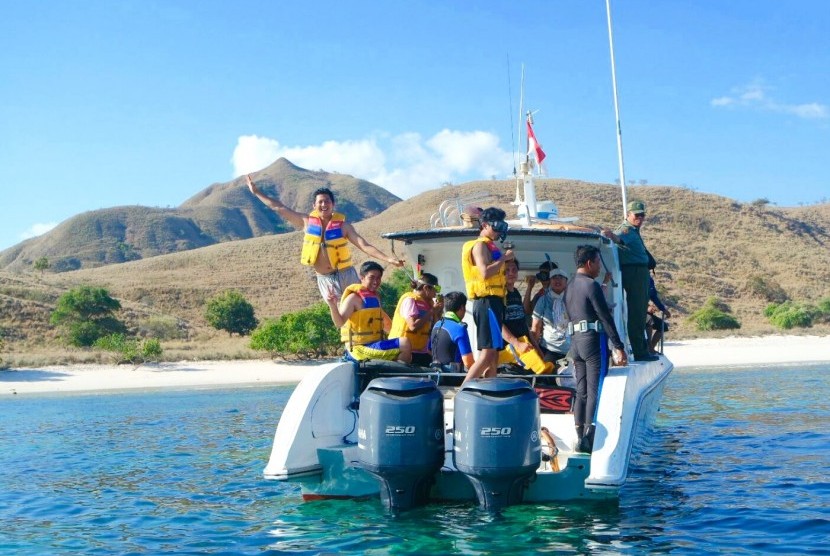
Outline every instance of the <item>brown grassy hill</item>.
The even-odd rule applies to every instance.
[[[684,318],[701,306],[708,297],[716,296],[726,303],[742,323],[741,334],[777,333],[761,314],[769,299],[778,296],[814,303],[830,295],[830,205],[788,208],[738,203],[727,198],[676,187],[642,186],[628,188],[628,199],[637,198],[646,201],[648,218],[642,230],[645,241],[659,262],[656,280],[663,297],[673,309],[673,337],[699,336]],[[259,319],[273,317],[320,301],[311,272],[299,264],[300,232],[223,243],[189,251],[75,272],[16,275],[0,272],[0,333],[6,333],[7,343],[32,346],[53,334],[45,324],[51,306],[61,292],[80,283],[105,287],[128,308],[133,327],[151,315],[172,315],[187,322],[194,337],[212,341],[217,337],[208,333],[202,316],[204,300],[224,290],[237,288],[254,306]],[[464,198],[486,190],[491,196],[477,204],[501,206],[511,215],[515,187],[510,181],[486,181],[429,191],[394,205],[382,213],[355,225],[370,242],[390,253],[390,243],[379,236],[384,231],[424,228],[441,200],[454,197]],[[614,227],[622,218],[618,187],[567,180],[548,180],[538,182],[538,199],[555,199],[561,216],[581,216],[580,223]],[[830,327],[821,324],[810,332],[830,335]],[[358,251],[355,256],[359,263],[366,258]]]
[[[21,243],[0,253],[0,268],[15,272],[27,272],[38,258],[47,257],[52,271],[61,272],[137,260],[199,248],[223,242],[293,231],[291,227],[249,193],[243,177],[230,182],[214,184],[189,199],[178,208],[170,209],[136,206],[110,208],[87,212],[70,218],[48,233]],[[252,176],[267,194],[278,197],[289,206],[304,212],[312,206],[312,191],[321,187],[329,187],[338,192],[337,208],[353,220],[359,220],[379,213],[400,199],[376,185],[350,176],[302,169],[282,158]]]

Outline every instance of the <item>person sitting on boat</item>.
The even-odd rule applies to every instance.
[[[480,217],[480,233],[476,239],[467,242],[462,246],[461,263],[468,297],[473,300],[473,317],[477,331],[477,346],[480,351],[479,357],[469,370],[465,380],[482,377],[495,377],[498,360],[498,352],[504,347],[501,331],[504,315],[505,278],[504,273],[504,262],[514,259],[513,250],[507,249],[503,254],[495,244],[496,239],[504,241],[508,228],[504,211],[495,207],[491,207],[482,211]]]
[[[551,271],[550,280],[550,286],[543,296],[538,300],[533,312],[532,331],[540,338],[539,342],[545,362],[555,363],[566,357],[570,346],[570,338],[567,334],[568,315],[565,306],[565,293],[568,283],[567,275],[559,268]]]
[[[627,357],[601,288],[596,280],[602,268],[599,251],[594,245],[580,245],[576,251],[577,272],[566,296],[566,309],[570,320],[569,331],[572,335],[570,352],[573,359],[576,384],[576,397],[573,411],[577,437],[576,452],[592,453],[595,426],[593,422],[595,417],[598,399],[600,374],[609,339],[613,347],[613,361],[619,365],[627,365]]]
[[[384,332],[389,330],[391,320],[381,307],[377,291],[380,286],[384,268],[375,261],[367,261],[360,267],[360,283],[347,286],[341,297],[332,289],[325,298],[330,310],[332,320],[341,330],[341,339],[344,343],[347,355],[358,361],[370,359],[395,360],[411,362],[411,345],[409,339],[405,337],[384,340]]]
[[[301,255],[301,264],[315,268],[317,286],[324,300],[332,288],[339,296],[347,286],[360,282],[352,261],[349,242],[371,257],[377,258],[399,267],[403,266],[404,261],[386,255],[363,238],[346,219],[342,213],[335,212],[335,196],[329,188],[320,188],[313,192],[313,209],[307,216],[291,209],[279,200],[265,195],[254,183],[250,175],[246,175],[248,189],[260,200],[296,228],[305,230]]]
[[[604,235],[621,246],[619,250],[619,259],[622,276],[622,284],[626,295],[627,309],[627,331],[634,358],[638,361],[655,361],[656,357],[648,353],[646,337],[646,322],[648,299],[649,255],[641,236],[641,227],[645,220],[645,203],[637,200],[628,203],[626,220],[613,232],[602,230]]]
[[[524,308],[523,296],[515,287],[520,267],[519,261],[514,259],[505,263],[506,294],[505,299],[505,314],[502,329],[502,337],[509,345],[505,346],[499,353],[498,365],[515,364],[527,368],[537,374],[544,374],[552,372],[553,365],[544,361],[536,339],[536,335],[530,332]]]
[[[532,315],[534,307],[538,301],[544,294],[550,286],[550,272],[559,267],[556,263],[551,261],[547,261],[538,266],[538,272],[534,275],[526,276],[526,288],[523,299],[524,310],[527,315]],[[534,293],[532,292],[533,288],[537,281],[541,284],[541,288]]]
[[[393,315],[391,328],[389,334],[390,338],[406,337],[410,342],[412,350],[412,363],[421,366],[429,366],[433,360],[429,348],[430,334],[433,324],[441,315],[443,307],[443,301],[436,300],[436,295],[440,290],[437,277],[429,273],[422,273],[420,277],[412,284],[413,290],[405,293],[400,297]]]
[[[430,345],[433,359],[432,366],[437,367],[447,372],[461,372],[473,366],[474,360],[466,323],[462,321],[466,313],[467,296],[462,292],[449,292],[444,297],[444,311],[443,316],[433,327],[430,338]]]

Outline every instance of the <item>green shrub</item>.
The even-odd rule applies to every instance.
[[[328,305],[321,302],[311,307],[297,312],[284,314],[277,319],[266,319],[251,335],[250,348],[255,350],[266,351],[273,355],[316,356],[328,355],[336,353],[340,345],[339,329],[334,326],[331,320]]]
[[[127,337],[123,334],[112,334],[100,338],[95,341],[94,346],[98,349],[114,353],[115,364],[126,363],[140,363],[150,361],[157,361],[161,356],[163,352],[161,345],[158,339],[150,338],[140,341],[136,339]]]
[[[258,326],[253,307],[238,291],[228,290],[212,298],[207,301],[205,317],[209,325],[219,330],[225,330],[231,335],[235,333],[245,336]]]
[[[796,327],[803,328],[812,326],[814,318],[820,315],[820,311],[814,307],[809,305],[788,302],[780,304],[770,304],[764,309],[764,314],[768,319],[771,324],[783,329],[791,329]]]
[[[146,338],[141,344],[141,355],[144,361],[158,361],[163,354],[163,349],[158,338]]]
[[[830,323],[830,297],[822,299],[817,305],[816,308],[816,315],[814,321],[822,323]]]
[[[694,323],[699,331],[734,329],[740,328],[740,323],[736,318],[728,313],[728,306],[716,298],[712,297],[707,300],[703,307],[694,312],[688,319]]]

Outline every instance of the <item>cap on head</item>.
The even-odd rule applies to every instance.
[[[553,269],[550,273],[550,277],[551,279],[557,276],[559,276],[564,277],[567,281],[568,277],[568,276],[565,272],[560,269],[556,268],[557,269]]]
[[[645,213],[646,209],[643,201],[635,200],[637,201],[632,201],[627,204],[627,209],[629,213]]]

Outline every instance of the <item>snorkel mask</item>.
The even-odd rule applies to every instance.
[[[502,242],[506,239],[509,227],[506,221],[502,220],[497,220],[497,221],[489,223],[495,232],[499,233],[499,241]]]

